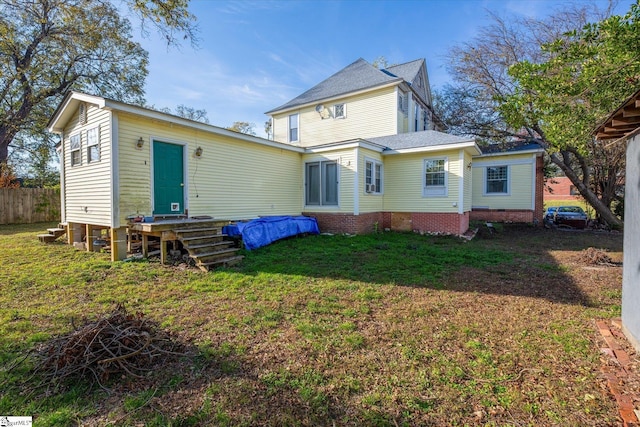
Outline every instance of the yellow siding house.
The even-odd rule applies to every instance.
[[[472,138],[441,133],[433,110],[425,61],[421,59],[379,70],[361,58],[290,101],[270,111],[272,135],[264,139],[105,98],[73,92],[67,95],[49,122],[49,130],[60,135],[62,218],[72,236],[90,235],[97,229],[111,229],[112,241],[122,243],[133,219],[144,217],[151,222],[206,217],[226,222],[278,215],[306,215],[315,217],[322,232],[366,233],[379,229],[465,234],[472,219],[534,221],[541,210],[541,147],[490,147],[481,151]]]

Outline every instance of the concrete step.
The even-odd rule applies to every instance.
[[[46,243],[50,243],[55,241],[59,236],[58,236],[51,234],[39,234],[37,236],[40,242]]]

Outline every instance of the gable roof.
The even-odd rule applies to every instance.
[[[427,131],[413,132],[366,139],[371,143],[383,146],[388,150],[397,152],[416,151],[430,151],[436,149],[443,149],[469,147],[473,148],[477,155],[481,153],[473,138],[469,138],[457,136],[433,130],[425,130]]]
[[[282,105],[265,113],[269,114],[277,111],[284,110],[334,97],[352,92],[371,88],[387,84],[404,81],[402,77],[386,73],[370,64],[360,57],[359,59],[331,76],[305,92]]]
[[[390,73],[395,76],[402,78],[409,83],[413,82],[417,76],[420,70],[424,63],[424,59],[420,59],[412,61],[402,64],[400,64],[387,67],[384,71]]]
[[[244,141],[302,153],[304,149],[290,144],[269,140],[256,136],[245,134],[220,127],[166,113],[97,96],[72,91],[67,94],[56,110],[47,124],[47,130],[52,133],[62,133],[81,102],[93,104],[101,109],[131,114],[151,119],[179,125],[218,135],[225,136]]]

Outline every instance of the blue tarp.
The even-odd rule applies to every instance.
[[[241,236],[245,246],[249,251],[269,244],[277,240],[304,233],[315,234],[319,234],[319,229],[315,218],[300,216],[274,216],[270,217],[263,217],[253,220],[223,227],[223,233],[233,237]]]

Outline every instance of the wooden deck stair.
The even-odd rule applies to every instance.
[[[236,254],[240,248],[234,248],[234,241],[224,240],[226,235],[220,233],[220,228],[214,227],[207,227],[203,228],[188,228],[174,229],[173,231],[183,246],[188,252],[190,257],[195,260],[196,264],[201,270],[206,271],[216,267],[233,265],[239,263],[244,257]]]
[[[47,229],[47,234],[41,234],[37,235],[37,236],[40,241],[41,242],[46,243],[50,243],[56,240],[63,235],[66,234],[66,228],[58,226],[60,227],[56,228],[51,228]]]

